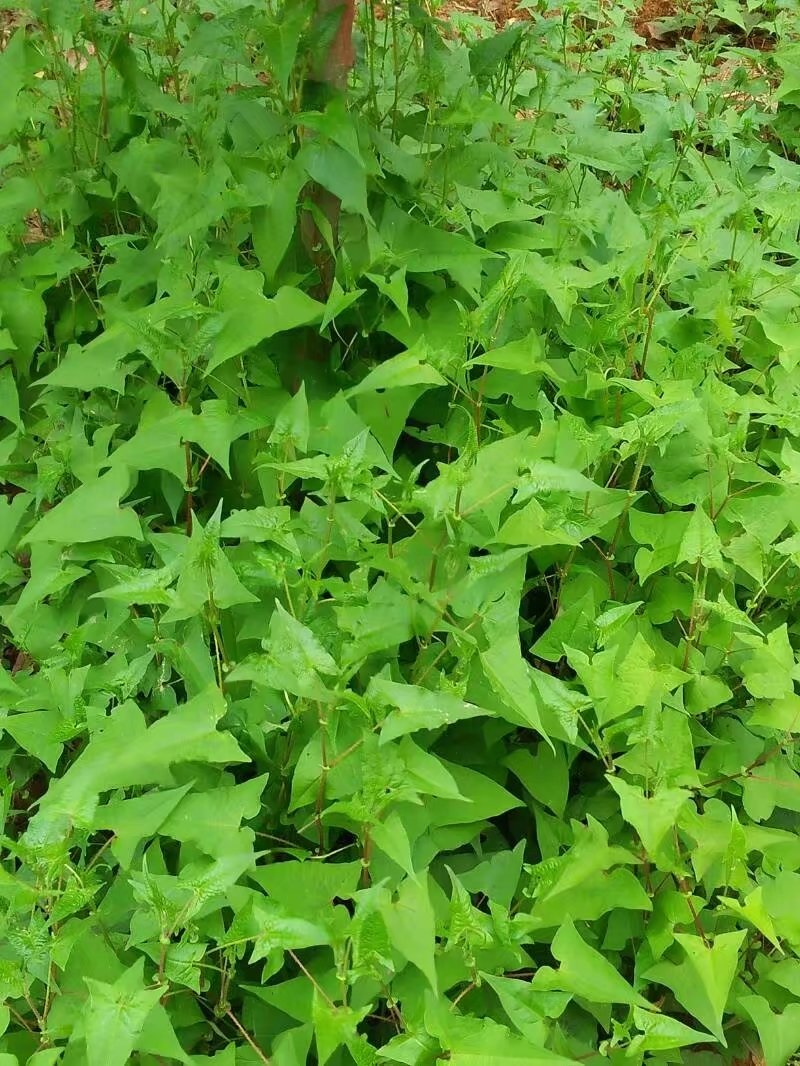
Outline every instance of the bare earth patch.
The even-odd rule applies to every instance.
[[[448,0],[437,11],[438,17],[446,17],[454,12],[474,14],[492,21],[500,28],[510,22],[528,17],[527,12],[519,7],[518,0]]]
[[[674,0],[644,0],[634,21],[634,28],[638,34],[656,46],[663,44],[667,35],[665,31],[664,20],[674,18],[679,12]]]

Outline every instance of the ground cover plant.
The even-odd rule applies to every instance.
[[[0,479],[2,863],[0,874],[0,1066],[310,1063],[505,1066],[527,1063],[787,1063],[800,1048],[799,625],[800,567],[800,18],[795,0],[704,1],[649,13],[615,0],[530,1],[497,26],[498,5],[363,2],[355,12],[352,65],[336,8],[320,15],[313,3],[236,0],[38,1],[0,14]]]

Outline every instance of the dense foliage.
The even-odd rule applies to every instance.
[[[332,29],[299,0],[142,0],[121,6],[77,0],[38,0],[9,18],[0,60],[0,403],[3,846],[0,876],[0,1065],[371,1064],[709,1063],[763,1054],[767,1066],[783,1066],[800,1046],[800,695],[800,264],[800,38],[797,2],[693,7],[665,26],[662,48],[648,48],[624,2],[571,0],[499,30],[477,16],[410,3],[361,5],[355,35],[357,59],[345,99],[310,77]]]

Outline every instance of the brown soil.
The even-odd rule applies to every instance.
[[[476,14],[493,21],[499,28],[512,21],[528,18],[527,12],[520,8],[518,0],[449,0],[436,11],[437,17],[444,18],[455,12]]]
[[[690,17],[685,0],[642,0],[632,20],[635,31],[652,48],[673,48],[680,39],[702,40],[719,33],[727,34],[735,45],[767,51],[774,47],[774,38],[762,30],[744,37],[738,28],[722,21],[707,26],[701,17]],[[438,17],[444,19],[455,13],[474,14],[492,21],[499,27],[529,17],[528,12],[520,5],[523,0],[446,0],[443,4],[431,3],[431,8]]]
[[[675,41],[680,34],[669,26],[667,21],[681,14],[681,10],[679,0],[643,0],[633,21],[636,32],[654,47],[666,47]],[[474,14],[492,21],[499,27],[516,20],[528,18],[528,12],[519,6],[521,0],[445,0],[444,4],[435,6],[435,13],[440,18],[446,18],[454,13]]]
[[[634,21],[634,28],[639,35],[654,44],[659,45],[666,37],[665,28],[663,24],[664,20],[674,18],[679,14],[679,10],[674,0],[644,0]]]
[[[22,12],[3,8],[0,11],[0,51],[4,50],[14,31],[29,24],[29,20]]]

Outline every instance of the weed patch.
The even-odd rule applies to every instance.
[[[133,5],[37,0],[0,18],[0,709],[3,827],[0,881],[0,1065],[303,1064],[502,1066],[555,1063],[789,1063],[800,1049],[799,604],[800,591],[800,48],[797,0],[665,6],[596,0],[512,4],[359,3],[351,43],[334,5],[294,0],[160,0]]]

